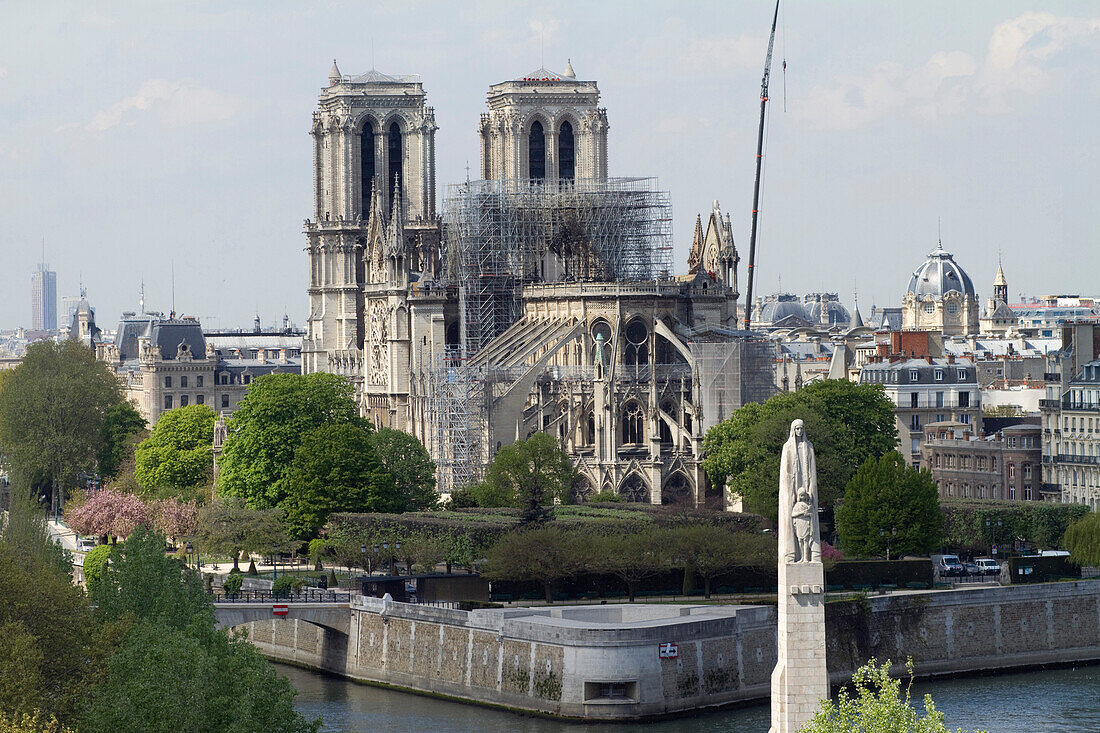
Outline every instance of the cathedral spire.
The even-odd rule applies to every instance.
[[[702,255],[704,242],[704,238],[701,221],[701,215],[697,213],[697,219],[691,247],[688,259],[689,273],[695,273],[699,271]]]
[[[335,57],[328,79],[330,86],[337,84],[342,80],[342,75],[337,65]]]
[[[567,64],[563,73],[563,77],[571,79],[576,79],[576,74],[571,64],[571,59],[567,59]]]

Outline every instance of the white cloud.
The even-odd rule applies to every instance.
[[[1028,12],[1018,17],[998,24],[992,32],[986,57],[980,61],[961,51],[937,52],[922,66],[910,68],[891,62],[883,62],[864,75],[837,76],[828,83],[813,87],[799,106],[800,114],[827,128],[851,129],[891,115],[909,116],[924,120],[935,120],[973,108],[988,114],[1006,113],[1012,110],[1011,94],[1034,94],[1047,86],[1049,75],[1042,65],[1061,51],[1100,33],[1100,19],[1081,19],[1055,16],[1049,13]]]
[[[97,113],[86,123],[70,123],[60,126],[58,130],[82,128],[90,132],[102,132],[121,125],[134,126],[145,116],[151,116],[160,124],[168,126],[183,126],[227,120],[237,116],[244,108],[244,102],[239,98],[181,80],[152,79],[143,83],[135,94],[124,98]]]
[[[690,42],[688,50],[681,56],[680,63],[687,70],[710,73],[734,70],[738,68],[762,68],[767,46],[766,37],[747,34],[736,36],[724,36],[694,39]]]

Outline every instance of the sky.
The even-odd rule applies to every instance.
[[[273,326],[285,314],[303,326],[307,304],[303,220],[311,215],[311,115],[335,57],[343,73],[420,74],[437,119],[437,192],[478,167],[477,126],[489,85],[545,67],[561,72],[569,58],[579,78],[597,80],[608,116],[610,176],[655,176],[672,193],[676,272],[684,272],[695,219],[717,200],[732,217],[744,292],[761,80],[773,5],[768,1],[668,2],[424,2],[76,2],[0,2],[0,330],[30,324],[30,275],[42,256],[58,272],[58,295],[76,295],[82,283],[102,325],[113,328],[123,310],[136,310],[143,282],[147,308],[197,316],[210,328],[250,327],[254,316]],[[862,309],[899,304],[910,275],[941,238],[987,299],[1000,257],[1014,298],[1055,293],[1099,294],[1100,252],[1100,4],[1079,2],[843,2],[792,0],[781,8],[772,74],[755,293],[831,291]]]

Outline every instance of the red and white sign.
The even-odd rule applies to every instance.
[[[659,658],[664,659],[678,658],[678,645],[673,643],[663,643],[659,645]]]
[[[272,609],[273,615],[278,616],[284,616],[288,615],[288,606],[285,604],[273,604]]]

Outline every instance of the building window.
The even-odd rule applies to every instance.
[[[189,395],[181,395],[180,400],[180,407],[184,407],[188,406],[189,402]]]
[[[164,395],[164,409],[169,410],[173,408],[173,399],[171,395]]]
[[[919,398],[918,393],[915,392],[910,394],[910,408],[917,408],[919,405]]]
[[[180,378],[180,387],[185,389],[188,388],[188,376],[183,374]]]
[[[946,307],[947,312],[951,314],[956,314],[959,309],[958,303],[954,302],[949,302]]]
[[[172,377],[169,375],[164,377],[164,387],[167,388],[172,388]]]
[[[965,381],[967,378],[966,368],[957,368],[957,377],[958,381]],[[1000,370],[998,370],[998,374],[1000,374]]]
[[[225,409],[229,408],[230,400],[228,394],[221,394],[221,408]]]
[[[992,471],[996,471],[997,469],[997,460],[995,457],[991,457],[990,462],[991,465],[990,470]]]
[[[403,158],[401,129],[396,121],[390,125],[387,142],[388,154],[388,167],[387,184],[389,188],[389,198],[392,207],[395,187],[399,187],[402,183],[402,162]]]
[[[970,484],[963,484],[963,494],[964,498],[970,498],[971,494],[970,489]]]
[[[1008,489],[1008,498],[1014,500],[1015,498],[1015,487],[1014,485],[1010,485]]]
[[[201,375],[197,375],[196,378],[196,386],[200,388],[204,386],[204,377]]]
[[[244,374],[242,378],[242,383],[246,385],[250,384],[251,380],[251,375],[249,374]]]
[[[1031,464],[1023,464],[1023,476],[1025,480],[1030,481],[1032,478],[1032,468]]]
[[[940,408],[944,407],[944,392],[939,390],[936,394],[936,407]]]
[[[571,122],[563,121],[559,129],[558,143],[559,179],[572,181],[575,176],[574,134]]]
[[[928,303],[923,306],[924,313],[928,314],[932,314],[935,312],[935,308],[934,304]]]
[[[959,393],[959,407],[970,407],[970,394],[967,390]]]
[[[911,382],[915,382],[919,381],[919,373],[917,369],[909,369],[909,378]]]
[[[537,120],[532,124],[529,136],[529,178],[536,180],[540,180],[545,178],[545,136],[542,124]]]
[[[1015,479],[1015,468],[1014,464],[1009,463],[1007,467],[1008,474],[1008,478],[1010,481]]]
[[[196,396],[196,404],[200,405],[205,404],[205,397],[203,394],[199,394],[197,395]]]
[[[640,405],[635,401],[623,412],[622,435],[624,444],[641,444],[644,440],[644,415]]]
[[[937,413],[936,418],[936,422],[941,422],[945,421],[945,414],[941,413]]]
[[[1031,501],[1033,497],[1031,485],[1024,486],[1024,499],[1030,501]]]
[[[959,416],[959,421],[965,424],[969,424],[971,422],[970,415],[964,413]]]
[[[937,368],[934,370],[935,380],[938,382],[942,382],[944,378],[944,370],[941,368]]]
[[[371,205],[371,197],[373,193],[373,186],[375,175],[375,137],[372,125],[368,120],[364,125],[360,140],[360,169],[361,191],[361,213],[364,220],[368,218]]]
[[[911,416],[910,425],[910,429],[915,431],[920,429],[920,416],[915,414]]]

